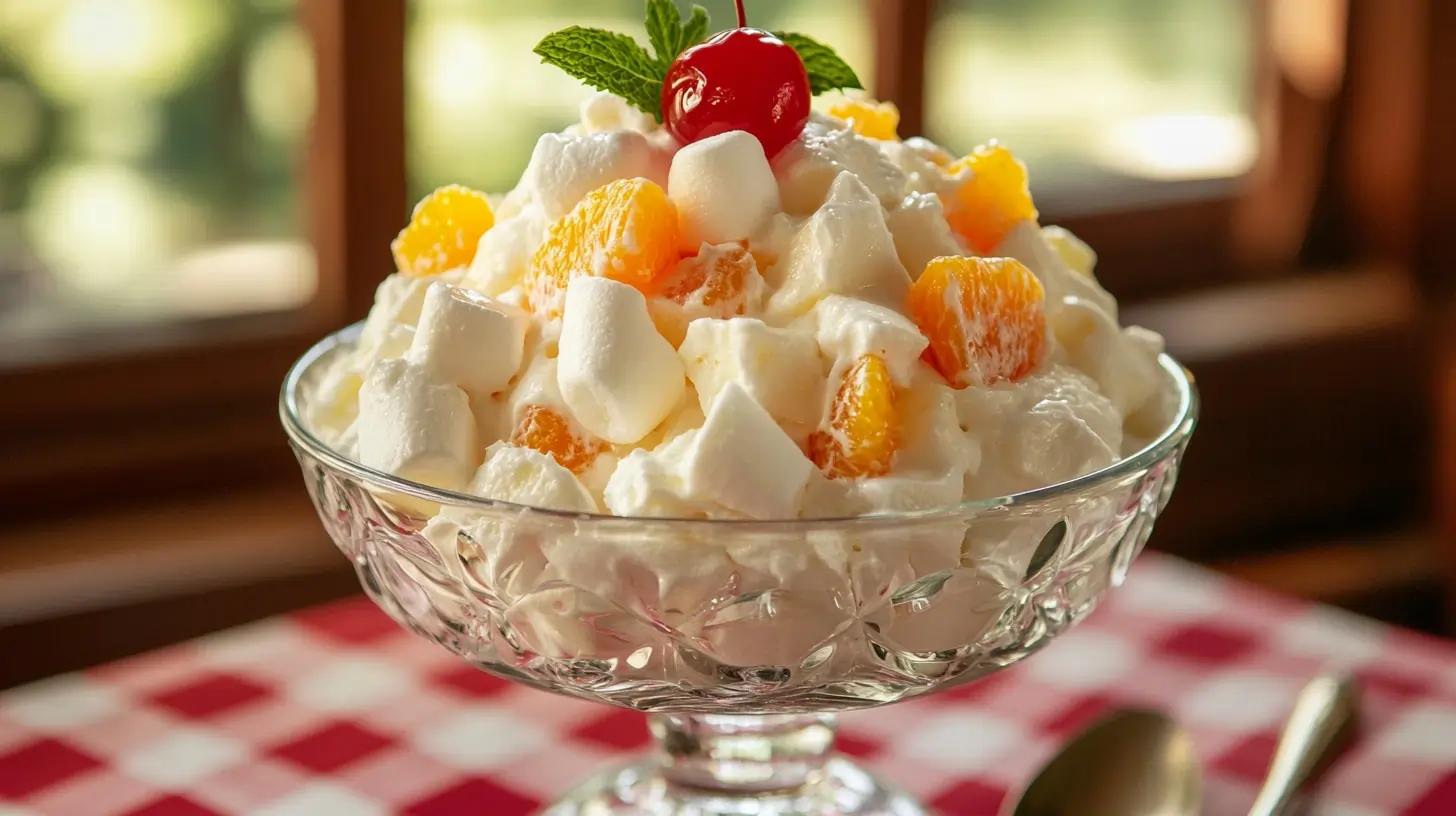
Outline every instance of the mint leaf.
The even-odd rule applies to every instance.
[[[649,39],[656,54],[656,62],[660,69],[659,77],[664,76],[668,68],[677,55],[683,28],[677,8],[673,0],[647,0],[647,7],[645,25]]]
[[[830,47],[801,34],[785,32],[773,32],[775,36],[794,48],[804,63],[810,81],[811,93],[815,95],[838,89],[862,89],[863,86],[851,67],[840,58]]]
[[[616,94],[634,106],[662,121],[661,104],[662,73],[650,54],[628,36],[604,30],[574,26],[548,34],[532,49],[546,63],[553,65],[598,90]]]
[[[684,24],[673,0],[647,0],[646,27],[649,39],[656,54],[656,60],[664,77],[678,55],[685,49],[700,42],[706,37],[710,19],[705,9],[694,4],[688,21]]]
[[[708,13],[702,6],[694,5],[689,18],[683,28],[679,43],[678,53],[687,48],[700,43],[707,38],[710,23]]]

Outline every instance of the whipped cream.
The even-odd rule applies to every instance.
[[[1039,282],[1047,332],[1044,358],[1017,380],[955,390],[937,370],[934,345],[908,305],[911,289],[932,258],[975,255],[946,219],[946,205],[974,174],[926,139],[884,140],[862,137],[847,123],[816,112],[800,136],[773,158],[748,133],[732,131],[685,146],[616,97],[600,93],[583,104],[580,124],[541,137],[518,186],[496,205],[496,219],[468,264],[429,279],[395,274],[382,283],[357,345],[330,363],[307,404],[307,419],[322,439],[369,466],[430,485],[529,506],[620,515],[758,519],[836,517],[934,508],[1041,487],[1103,467],[1130,453],[1168,419],[1171,387],[1157,362],[1163,342],[1154,332],[1119,325],[1117,302],[1096,280],[1094,251],[1068,231],[1026,220],[1009,228],[990,256],[1019,260]],[[531,311],[534,265],[555,224],[598,187],[624,179],[646,179],[659,186],[676,214],[676,262],[649,284],[563,269],[557,309]],[[893,455],[857,472],[837,471],[815,456],[825,434],[842,446],[857,444],[833,423],[867,409],[852,404],[851,376],[866,357],[878,358],[887,373]],[[557,425],[534,442],[519,432],[533,411],[549,410]],[[629,232],[612,243],[613,251],[636,253],[643,238]],[[631,265],[592,257],[591,267],[617,275]]]

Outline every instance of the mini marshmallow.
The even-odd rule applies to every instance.
[[[552,350],[554,342],[542,340],[532,344],[528,354],[529,360],[516,385],[510,389],[507,398],[506,422],[512,431],[519,423],[530,406],[550,407],[569,417],[571,412],[561,395],[557,382],[558,360]]]
[[[596,513],[600,509],[591,494],[575,476],[550,456],[531,449],[497,442],[487,450],[485,460],[469,485],[468,492],[485,498],[533,507],[571,512]]]
[[[696,389],[689,384],[684,390],[679,402],[667,418],[650,433],[637,443],[636,447],[654,450],[688,431],[700,428],[705,420],[705,414],[700,405]]]
[[[377,360],[397,358],[405,355],[411,345],[415,331],[407,325],[390,324],[385,327],[383,336],[367,347],[361,345],[346,355],[341,349],[327,364],[304,409],[304,414],[310,428],[327,443],[335,444],[342,438],[342,434],[354,424],[358,414],[358,397],[364,376]]]
[[[530,264],[533,255],[543,240],[550,223],[540,208],[533,204],[523,208],[512,218],[499,221],[481,237],[474,259],[462,280],[463,286],[493,297],[500,296],[519,286]]]
[[[521,366],[526,335],[531,323],[529,316],[522,310],[447,284],[437,283],[429,288],[409,354],[410,360],[423,364],[437,379],[460,387],[470,394],[487,395],[505,388]]]
[[[963,183],[969,174],[967,170],[952,174],[947,171],[954,161],[954,157],[939,146],[922,137],[912,137],[901,141],[888,141],[879,143],[879,147],[886,157],[906,175],[906,193],[936,194],[950,192]]]
[[[616,444],[633,444],[644,437],[672,412],[685,386],[685,372],[673,346],[659,334],[650,317],[643,294],[628,285],[600,277],[581,276],[571,280],[567,288],[559,345],[557,381],[562,397],[582,426],[598,437]]]
[[[414,327],[418,322],[428,289],[435,282],[455,283],[461,279],[460,270],[452,270],[443,274],[425,278],[395,273],[385,278],[376,289],[375,298],[366,319],[356,346],[360,359],[371,363],[380,356],[376,352],[381,345],[390,341],[390,336],[397,326]],[[367,370],[367,364],[359,370]]]
[[[423,484],[455,491],[464,486],[476,467],[476,424],[466,395],[459,387],[436,381],[424,366],[402,359],[385,359],[373,364],[360,389],[357,426],[359,458],[363,465]]]
[[[583,130],[588,133],[594,133],[627,130],[647,134],[659,128],[652,116],[637,109],[615,94],[603,91],[594,94],[583,101],[579,107],[580,121]]]
[[[701,243],[720,244],[747,239],[772,215],[780,210],[778,184],[758,139],[747,132],[734,130],[686,145],[673,158],[668,178],[668,195],[678,210],[681,248],[685,253],[695,251]]]
[[[1094,250],[1069,230],[1059,226],[1047,226],[1042,228],[1043,235],[1067,266],[1080,274],[1091,276],[1094,271],[1097,258]]]
[[[685,455],[692,446],[699,431],[694,428],[675,437],[663,445],[651,451],[640,448],[633,450],[619,462],[607,482],[603,494],[603,502],[610,513],[621,516],[636,517],[700,518],[709,516],[705,508],[686,498],[688,488],[682,470]]]
[[[779,197],[785,211],[796,216],[806,216],[817,210],[825,201],[838,177],[846,172],[858,178],[884,208],[893,208],[903,195],[906,184],[905,173],[882,154],[878,142],[861,136],[838,120],[814,113],[798,138],[787,146],[774,158],[772,165],[779,184]]]
[[[757,319],[737,317],[729,319],[698,319],[690,324],[679,352],[688,376],[694,385],[703,411],[708,412],[727,383],[736,383],[778,421],[789,425],[814,426],[819,420],[825,380],[817,346],[811,336],[803,332],[772,328]]]
[[[765,278],[779,289],[768,300],[766,312],[770,323],[785,323],[807,313],[820,299],[832,294],[841,294],[897,308],[905,302],[911,281],[898,257],[879,202],[858,178],[845,172],[836,179],[824,206],[808,219],[794,239],[789,255]]]
[[[802,322],[812,325],[819,350],[825,357],[847,366],[866,354],[875,354],[886,363],[895,382],[901,385],[908,384],[921,355],[928,346],[928,340],[911,320],[893,309],[842,295],[830,295],[819,302]]]
[[[682,465],[689,497],[709,501],[757,520],[797,518],[804,492],[814,466],[794,442],[774,421],[773,417],[734,381],[723,386],[708,413],[703,427],[696,431]]]
[[[961,389],[954,392],[959,420],[982,453],[979,462],[965,474],[965,498],[973,499],[1004,495],[1065,481],[1116,461],[1122,440],[1123,415],[1112,401],[1098,391],[1098,384],[1087,376],[1067,366],[1055,365],[1014,385]]]
[[[1024,221],[1013,227],[990,255],[1000,257],[1010,257],[1022,262],[1043,283],[1049,323],[1061,302],[1068,296],[1074,296],[1101,309],[1115,322],[1118,314],[1117,301],[1091,276],[1078,273],[1068,266],[1046,236],[1045,231],[1032,221]]]
[[[521,182],[534,190],[535,200],[548,220],[554,221],[566,215],[589,192],[613,180],[643,177],[665,186],[667,179],[667,163],[642,134],[632,131],[569,135],[549,133],[540,136]]]
[[[945,217],[942,203],[936,195],[923,193],[909,193],[896,210],[888,212],[885,222],[892,235],[898,256],[913,281],[917,279],[931,260],[937,257],[964,255],[969,254],[951,232]]]
[[[899,446],[894,463],[896,472],[903,472],[908,475],[954,473],[958,479],[966,470],[973,470],[979,465],[980,451],[978,446],[961,428],[955,391],[929,366],[921,365],[916,370],[908,386],[898,388],[896,394],[896,411],[899,428]]]
[[[1156,391],[1161,378],[1155,343],[1147,336],[1155,334],[1142,328],[1130,335],[1118,325],[1116,319],[1096,304],[1074,296],[1066,296],[1055,310],[1049,309],[1049,324],[1066,361],[1095,380],[1101,391],[1124,416],[1138,410]]]

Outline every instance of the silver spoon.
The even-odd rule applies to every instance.
[[[1195,816],[1201,810],[1202,774],[1190,737],[1164,714],[1143,710],[1118,710],[1070,741],[1003,812],[1007,816]],[[1353,682],[1346,676],[1319,676],[1302,690],[1282,733],[1266,781],[1255,802],[1251,816],[1279,816],[1286,811],[1297,790],[1320,768],[1323,759],[1347,737],[1356,716],[1357,698]]]
[[[1029,784],[1012,808],[1002,810],[1008,816],[1189,816],[1199,812],[1202,795],[1202,774],[1191,738],[1164,714],[1145,710],[1120,710],[1109,715],[1068,743]]]
[[[1350,735],[1357,718],[1358,694],[1353,679],[1346,675],[1325,675],[1316,678],[1306,685],[1297,698],[1292,712],[1281,735],[1263,787],[1256,798],[1250,816],[1279,816],[1287,811],[1297,792],[1321,767],[1323,763]]]

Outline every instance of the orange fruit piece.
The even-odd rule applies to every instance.
[[[991,253],[1014,226],[1023,221],[1035,220],[1038,216],[1030,193],[1026,168],[1009,150],[993,141],[979,148],[951,165],[946,171],[952,176],[969,170],[969,178],[952,192],[941,194],[947,221],[953,230],[963,237],[977,253]]]
[[[900,118],[899,110],[892,102],[878,102],[867,100],[848,99],[832,105],[828,110],[829,115],[847,122],[855,132],[864,137],[887,141],[898,139],[897,130]]]
[[[573,210],[550,227],[547,237],[534,255],[527,277],[529,299],[534,311],[554,316],[559,314],[566,287],[572,277],[583,275],[603,276],[646,291],[677,261],[678,223],[676,209],[660,186],[644,178],[615,180],[587,194]]]
[[[473,260],[481,237],[494,225],[494,215],[489,201],[483,193],[457,185],[450,185],[436,190],[421,200],[414,209],[409,223],[398,235],[391,245],[397,269],[403,274],[419,277],[428,277],[467,265]]]
[[[609,444],[576,429],[571,420],[555,409],[546,406],[530,405],[525,408],[521,419],[511,435],[510,442],[514,446],[527,447],[552,457],[558,464],[576,474],[580,474],[590,467],[598,456],[609,449]]]
[[[845,373],[830,408],[829,427],[815,432],[808,439],[809,458],[831,478],[848,478],[882,476],[890,471],[898,442],[894,391],[888,367],[883,359],[872,353],[859,358]]]
[[[928,339],[932,365],[955,387],[980,386],[1021,379],[1040,365],[1046,353],[1046,328],[1043,285],[1028,268],[1014,259],[952,256],[933,259],[910,289],[909,309],[918,326]]]
[[[745,306],[743,300],[749,275],[757,270],[756,260],[749,250],[737,244],[704,247],[696,256],[682,259],[660,285],[659,294],[681,305],[697,304],[707,307],[720,307],[724,317],[743,313]]]

